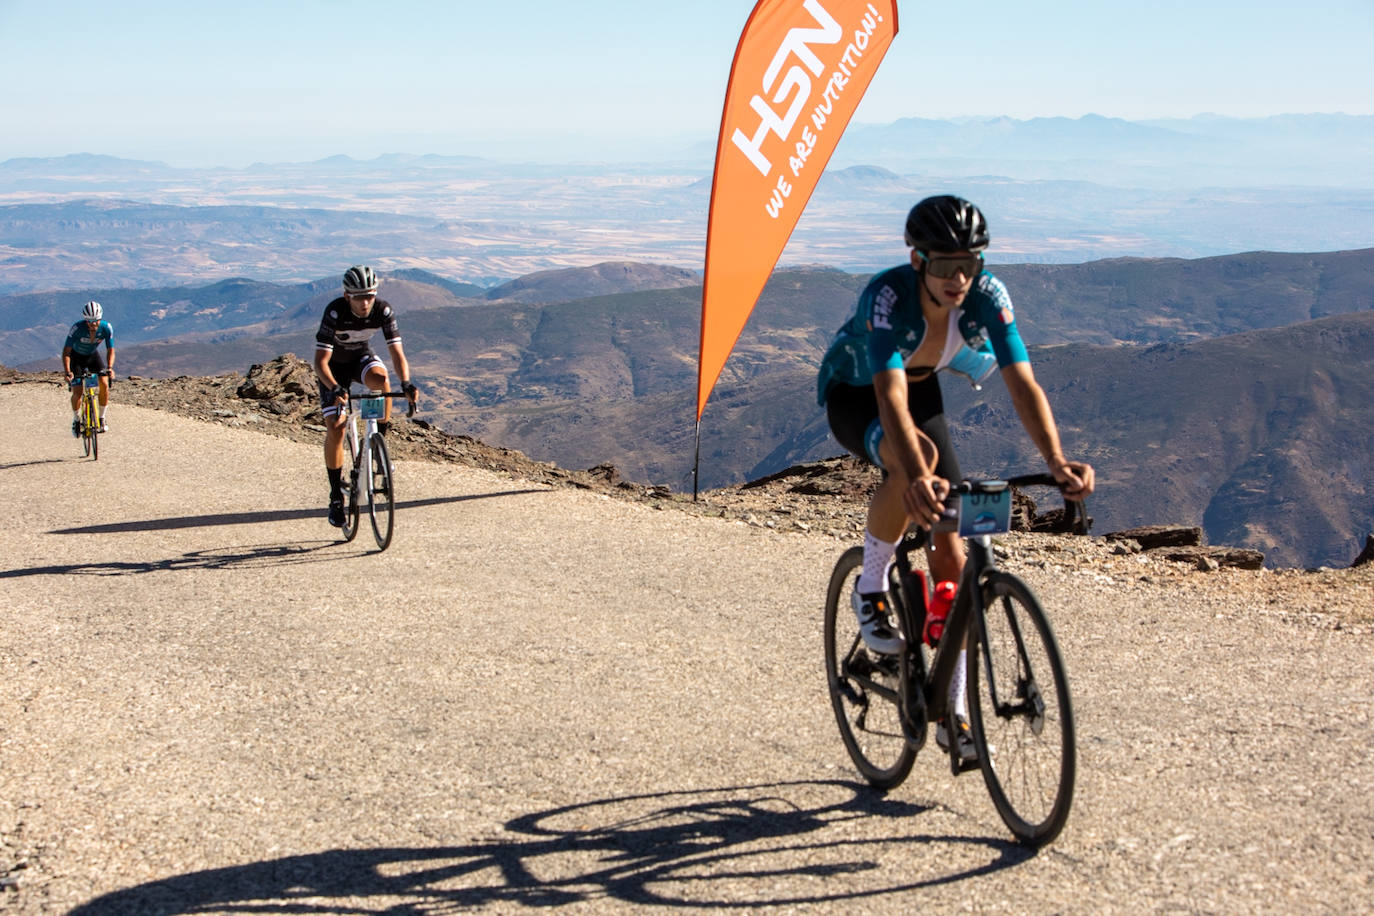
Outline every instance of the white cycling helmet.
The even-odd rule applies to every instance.
[[[375,292],[379,286],[378,278],[370,266],[358,265],[349,268],[343,276],[342,286],[347,294],[363,294]]]
[[[93,300],[87,302],[84,307],[82,312],[84,320],[93,321],[98,321],[102,319],[103,315],[103,309],[99,302]]]

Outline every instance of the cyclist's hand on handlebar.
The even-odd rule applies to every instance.
[[[1083,462],[1066,461],[1051,468],[1053,475],[1063,486],[1063,492],[1066,499],[1081,500],[1092,494],[1095,487],[1095,473],[1091,465]]]
[[[74,380],[75,376],[73,372],[67,369],[64,373],[65,378],[68,383]]]
[[[948,481],[933,474],[914,478],[903,494],[904,506],[907,512],[923,530],[929,530],[932,524],[940,518],[944,509],[944,500],[950,492],[951,487]]]

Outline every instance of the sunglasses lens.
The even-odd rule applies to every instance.
[[[967,277],[973,277],[982,270],[982,256],[970,256],[961,258],[934,258],[927,260],[928,268],[932,276],[939,278],[950,278],[961,272]]]

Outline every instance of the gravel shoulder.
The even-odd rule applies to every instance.
[[[821,658],[820,607],[831,564],[852,539],[850,508],[721,493],[692,508],[648,488],[597,487],[551,468],[535,474],[411,456],[398,460],[398,531],[389,551],[341,543],[322,518],[323,475],[317,444],[256,431],[268,421],[201,420],[118,402],[98,463],[80,459],[55,384],[0,384],[0,467],[11,530],[0,593],[0,909],[16,913],[408,912],[560,906],[589,913],[659,906],[777,910],[1049,912],[1360,912],[1372,908],[1374,748],[1374,568],[1309,572],[1202,570],[1119,549],[1102,539],[1016,534],[999,541],[1050,611],[1069,665],[1079,720],[1079,787],[1067,830],[1053,846],[1032,857],[1010,842],[976,773],[952,779],[942,761],[924,752],[907,782],[886,796],[865,789],[849,764],[830,713]]]

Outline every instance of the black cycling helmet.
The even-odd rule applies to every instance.
[[[951,195],[927,197],[912,208],[907,218],[905,229],[906,244],[920,251],[948,252],[967,251],[976,253],[988,248],[990,238],[986,222],[980,210],[967,200]]]
[[[342,283],[345,293],[352,294],[374,293],[379,287],[378,279],[372,268],[362,265],[358,265],[349,268],[344,274]]]

